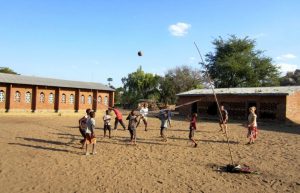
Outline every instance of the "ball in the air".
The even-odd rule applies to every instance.
[[[143,55],[142,51],[138,51],[138,56],[142,56]]]

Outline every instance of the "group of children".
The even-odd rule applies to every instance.
[[[79,130],[84,139],[81,140],[82,146],[82,150],[85,146],[85,154],[89,155],[88,149],[88,145],[92,143],[92,154],[96,154],[95,147],[96,142],[96,138],[94,133],[95,127],[95,112],[90,109],[86,109],[86,115],[79,120]],[[131,144],[136,145],[136,130],[142,120],[145,127],[145,131],[147,131],[148,121],[147,123],[148,108],[146,103],[144,103],[140,110],[138,114],[133,109],[127,117],[126,120],[128,120],[128,128],[130,135],[130,140]],[[104,116],[103,115],[104,127],[104,136],[105,138],[108,130],[108,137],[111,138],[111,133],[112,129],[110,124],[112,118],[109,112],[113,111],[115,115],[114,131],[116,130],[119,122],[125,131],[126,127],[123,120],[122,114],[116,107],[109,107]],[[249,142],[246,144],[253,144],[257,136],[257,116],[255,113],[256,108],[254,106],[249,108],[250,113],[248,117],[248,132],[247,137],[249,138]],[[160,128],[160,135],[166,143],[167,139],[166,132],[169,125],[171,128],[171,111],[167,109],[161,109],[156,117],[160,119],[161,123]],[[193,113],[190,119],[189,133],[189,137],[195,148],[198,145],[194,138],[195,132],[197,128],[197,113]],[[227,132],[228,113],[222,104],[220,108],[221,113],[219,125],[221,129],[219,130],[225,133]]]
[[[255,139],[256,140],[258,132],[257,125],[257,116],[255,112],[257,107],[253,106],[249,108],[248,122],[246,126],[248,129],[247,138],[249,138],[249,142],[246,144],[254,144]],[[227,124],[228,120],[228,113],[226,109],[225,110],[224,105],[221,105],[220,110],[221,112],[219,125],[221,129],[219,130],[223,132],[223,133],[227,133],[227,128],[228,128]]]

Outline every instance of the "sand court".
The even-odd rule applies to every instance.
[[[189,122],[175,118],[172,127],[167,130],[168,142],[163,142],[159,135],[160,121],[156,118],[149,117],[148,124],[149,131],[145,132],[142,124],[137,129],[137,146],[130,145],[129,132],[120,128],[112,133],[113,138],[103,138],[103,125],[102,116],[96,115],[97,154],[85,156],[80,143],[81,136],[78,130],[78,120],[81,115],[65,116],[7,115],[0,116],[0,154],[0,192],[137,192],[300,192],[300,148],[299,144],[300,136],[300,126],[274,123],[258,123],[260,128],[257,142],[253,145],[247,145],[246,130],[241,123],[229,123],[229,140],[235,162],[248,165],[255,170],[259,171],[259,174],[238,174],[222,173],[215,171],[215,167],[230,163],[230,159],[225,136],[218,132],[219,128],[217,122],[198,120],[198,129],[194,137],[198,142],[198,147],[194,148],[188,137]]]

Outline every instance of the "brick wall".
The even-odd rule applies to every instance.
[[[300,92],[295,92],[297,93],[292,94],[288,96],[287,95],[286,106],[287,106],[286,111],[286,117],[290,120],[295,122],[300,123]]]
[[[55,103],[56,97],[55,99],[56,93],[56,89],[53,87],[39,87],[41,86],[37,87],[37,90],[36,95],[37,93],[36,102],[36,111],[54,111]],[[53,98],[53,101],[49,101],[50,99],[50,94]],[[44,95],[44,100],[42,99],[42,95]]]
[[[85,109],[90,108],[96,110],[106,110],[108,107],[108,105],[113,106],[114,102],[113,101],[114,92],[110,91],[102,91],[83,89],[50,87],[42,86],[21,85],[17,84],[10,84],[0,83],[0,91],[2,90],[5,94],[5,101],[0,102],[0,111],[5,111],[9,108],[9,111],[24,111],[31,112],[29,111],[40,112],[47,111],[51,112],[56,111],[70,111],[74,112],[81,111],[85,111]],[[16,101],[16,92],[20,93],[20,101]],[[49,102],[50,94],[53,94],[53,103]],[[30,97],[26,101],[26,93],[30,93]],[[90,104],[88,101],[89,95],[91,98]],[[84,96],[84,102],[82,101],[81,96]],[[65,96],[65,101],[62,100],[64,94]],[[107,102],[105,105],[105,100]],[[72,94],[73,100],[71,97]]]
[[[29,85],[12,85],[10,95],[10,107],[9,105],[10,110],[23,111],[28,111],[28,112],[32,110],[32,99],[33,87]],[[18,102],[16,98],[17,93],[20,93],[20,99]],[[26,96],[28,92],[28,99],[26,102]]]
[[[248,107],[255,105],[257,108],[258,119],[270,119],[285,120],[286,100],[286,96],[264,96],[230,95],[218,95],[217,97],[220,105],[223,104],[228,111],[230,117],[237,119],[246,119],[248,114]],[[208,117],[213,116],[218,117],[217,112],[217,107],[213,95],[205,95],[201,96],[180,96],[177,105],[179,105],[193,101],[198,100],[196,105],[199,116],[204,117]],[[191,113],[193,107],[193,103],[185,106],[178,108],[180,114],[186,115]]]
[[[55,101],[58,102],[59,102],[59,110],[61,111],[66,110],[70,110],[75,111],[75,95],[76,89],[73,89],[61,88],[59,92],[59,100]],[[71,103],[71,94],[73,96],[73,100]],[[65,100],[63,102],[63,95],[65,96]]]
[[[7,92],[7,86],[3,84],[0,84],[0,91],[3,92],[4,96],[3,101],[0,101],[0,111],[5,111],[6,106]]]
[[[88,108],[92,109],[93,107],[92,105],[94,100],[98,100],[93,97],[93,93],[92,90],[80,90],[79,95],[79,110],[84,110]],[[89,96],[91,96],[91,102],[89,105],[88,100]]]

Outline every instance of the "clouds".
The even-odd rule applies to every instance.
[[[178,37],[182,37],[186,35],[187,35],[188,31],[191,27],[191,24],[180,22],[178,22],[178,23],[170,25],[168,29],[170,30],[168,31],[172,34],[171,35]]]
[[[296,64],[282,63],[278,63],[277,66],[279,66],[283,74],[285,74],[287,72],[293,72],[297,69],[297,65]]]
[[[297,58],[296,57],[294,54],[289,53],[287,54],[286,54],[276,57],[277,60],[285,60]]]
[[[291,53],[286,53],[288,54],[279,55],[281,56],[276,57],[277,62],[277,66],[279,66],[282,73],[284,75],[288,72],[292,72],[296,70],[299,67],[295,64],[290,63],[293,59],[297,58],[297,56]]]

